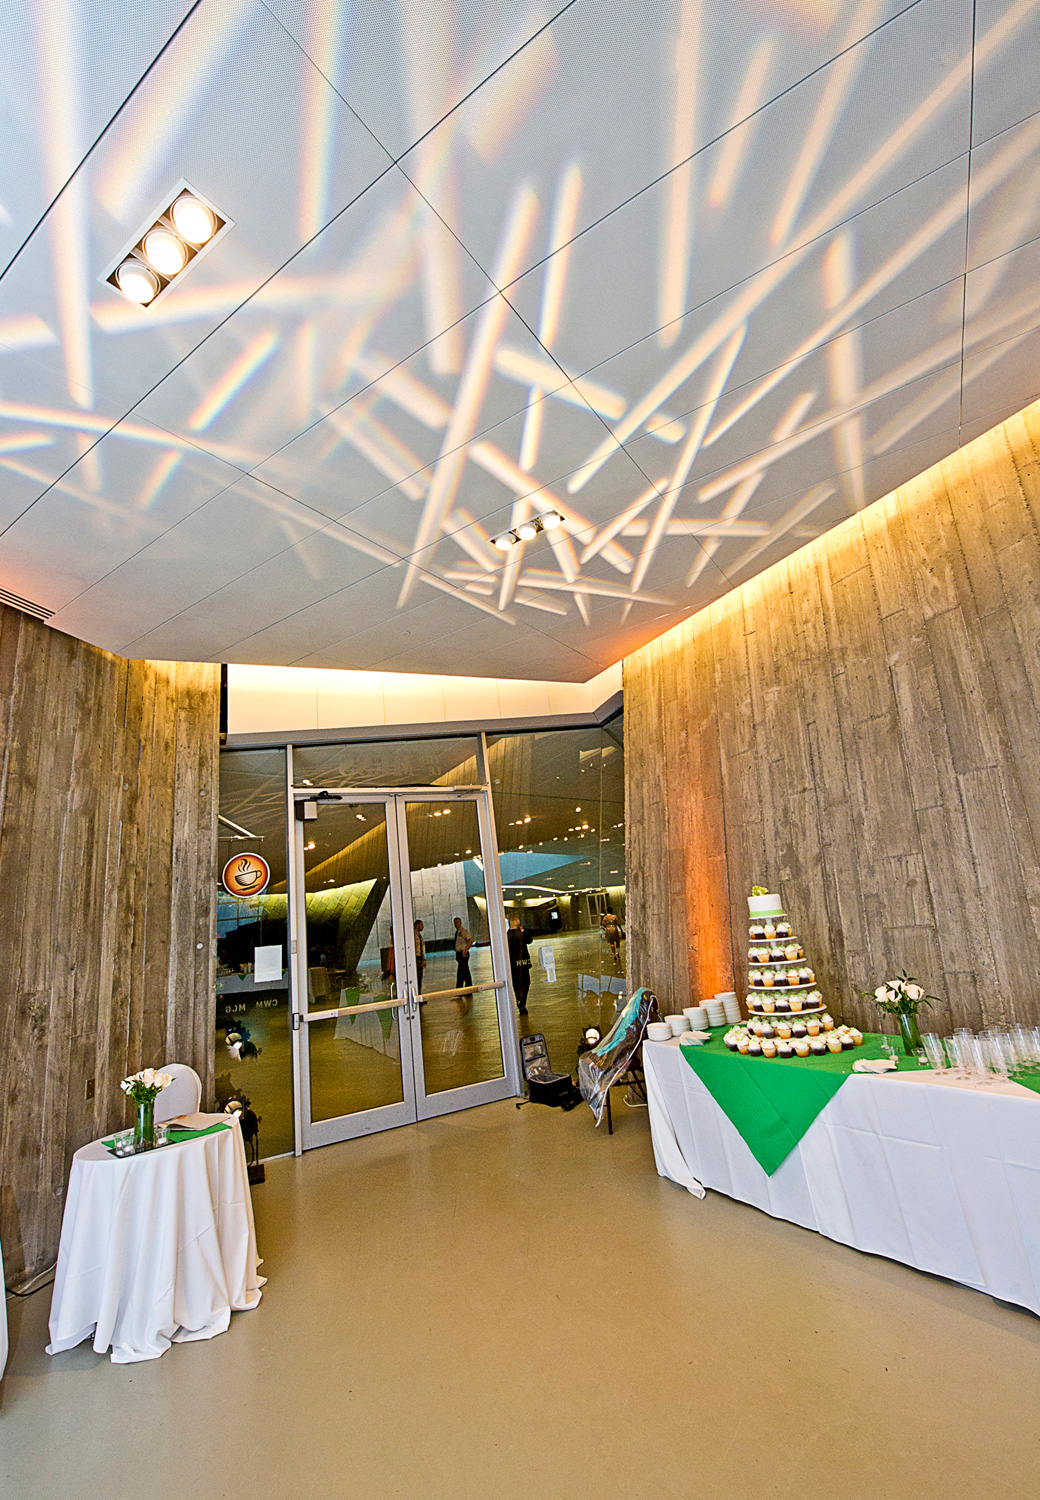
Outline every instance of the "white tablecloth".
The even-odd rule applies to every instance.
[[[772,1177],[765,1173],[732,1123],[673,1043],[646,1043],[643,1053],[653,1145],[658,1171],[701,1197],[706,1186],[855,1248],[890,1258],[961,1283],[1040,1313],[1040,1096],[1016,1086],[1005,1091],[946,1087],[927,1076],[850,1076]]]
[[[78,1150],[73,1160],[63,1222],[51,1310],[49,1355],[62,1352],[93,1336],[93,1348],[101,1354],[111,1347],[113,1363],[128,1363],[160,1357],[172,1343],[210,1338],[229,1329],[231,1312],[256,1308],[261,1296],[253,1216],[244,1146],[236,1119],[229,1129],[126,1159],[114,1158],[99,1141]],[[194,1115],[185,1122],[196,1126],[229,1120],[225,1115]]]

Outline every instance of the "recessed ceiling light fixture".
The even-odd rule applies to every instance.
[[[233,222],[222,214],[188,183],[182,180],[168,197],[164,205],[98,279],[114,287],[130,300],[142,306],[151,306],[160,300],[172,284],[188,270],[190,266],[233,226]]]
[[[522,523],[517,527],[491,538],[492,545],[503,551],[508,551],[517,543],[533,540],[540,532],[554,529],[563,524],[563,518],[557,510],[551,510],[543,515]]]

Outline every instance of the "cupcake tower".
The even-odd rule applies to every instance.
[[[829,1013],[822,1014],[773,1016],[751,1019],[745,1024],[731,1028],[724,1037],[726,1048],[745,1056],[775,1058],[822,1056],[849,1051],[863,1044],[863,1034],[855,1028],[837,1026]]]
[[[782,907],[778,894],[749,897],[749,930],[747,1007],[752,1016],[821,1015],[825,1008],[812,967],[806,963],[804,949]]]

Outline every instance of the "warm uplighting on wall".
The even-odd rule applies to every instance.
[[[146,227],[100,279],[118,290],[131,301],[143,307],[154,305],[178,278],[231,227],[232,221],[220,213],[186,182],[182,181]]]

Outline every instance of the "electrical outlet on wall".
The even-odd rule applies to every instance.
[[[93,1100],[95,1096],[95,1078],[90,1078],[86,1080],[85,1096],[88,1101]]]

